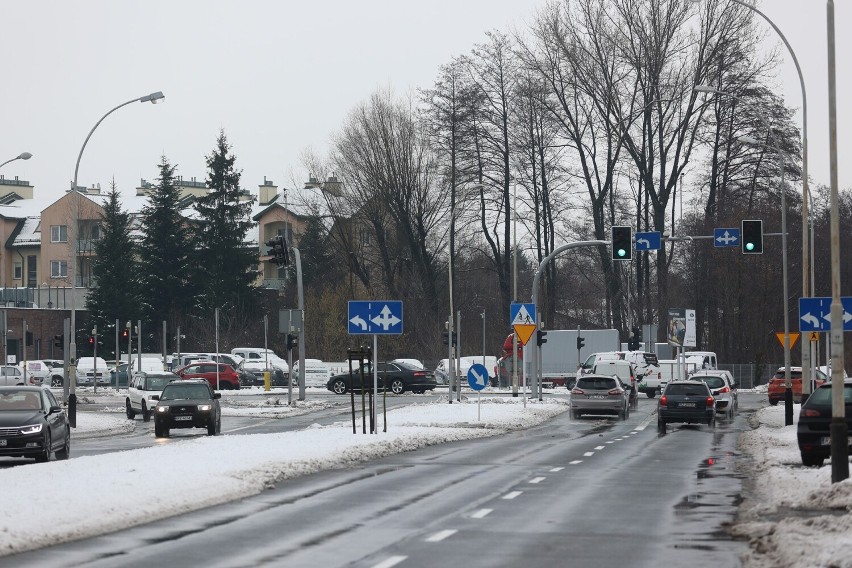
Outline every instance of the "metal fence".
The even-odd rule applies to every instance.
[[[734,377],[734,380],[739,383],[739,387],[743,389],[749,389],[768,383],[770,379],[779,367],[784,367],[783,363],[779,364],[765,364],[761,365],[751,364],[718,364],[719,369],[730,371]]]

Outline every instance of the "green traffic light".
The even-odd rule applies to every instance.
[[[627,252],[623,249],[618,249],[617,253],[619,257],[625,257],[626,253]]]
[[[745,244],[745,248],[750,251],[754,250],[755,247],[754,243],[750,242],[748,242]]]

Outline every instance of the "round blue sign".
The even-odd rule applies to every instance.
[[[472,365],[469,370],[467,376],[470,387],[474,390],[479,391],[485,388],[489,383],[489,375],[485,366],[477,363]]]

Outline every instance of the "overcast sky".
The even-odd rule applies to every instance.
[[[292,171],[301,182],[299,155],[310,147],[321,154],[349,111],[376,90],[389,87],[399,93],[430,86],[440,66],[483,40],[486,30],[523,27],[545,0],[433,0],[427,3],[396,0],[315,0],[309,1],[253,0],[33,1],[0,3],[2,78],[0,105],[0,163],[27,150],[34,158],[5,165],[0,172],[8,178],[18,176],[35,186],[36,198],[53,202],[71,185],[76,159],[87,133],[102,115],[119,104],[154,91],[163,91],[167,99],[159,105],[135,103],[114,113],[99,126],[82,155],[78,185],[100,184],[105,191],[113,177],[122,193],[133,193],[141,178],[155,180],[160,156],[165,154],[184,178],[206,179],[204,156],[212,150],[219,128],[225,130],[243,173],[242,186],[254,192],[265,176],[281,187],[290,184]],[[818,183],[829,183],[825,1],[815,0],[764,0],[761,8],[787,36],[801,63],[807,84],[811,178]],[[836,7],[840,173],[841,187],[852,186],[852,168],[848,167],[852,92],[849,63],[851,10],[842,0]],[[801,107],[799,81],[785,50],[781,86],[789,105]]]

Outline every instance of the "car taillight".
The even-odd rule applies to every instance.
[[[608,391],[608,394],[611,396],[622,395],[624,391],[621,389],[617,388],[613,388]]]
[[[730,388],[726,386],[721,389],[714,391],[714,394],[722,394],[730,392]]]
[[[575,388],[571,390],[571,394],[574,395],[583,395],[585,394],[583,390],[580,389],[575,387]]]
[[[662,395],[659,401],[660,406],[667,406],[667,399],[666,395]]]
[[[822,415],[821,411],[814,409],[805,409],[801,411],[801,415],[807,417],[819,417]]]
[[[426,376],[426,375],[425,371],[419,371],[413,373],[413,376],[418,377],[422,377]]]
[[[713,397],[712,396],[708,396],[706,399],[706,406],[709,407],[713,407],[715,403],[715,401]]]

